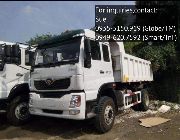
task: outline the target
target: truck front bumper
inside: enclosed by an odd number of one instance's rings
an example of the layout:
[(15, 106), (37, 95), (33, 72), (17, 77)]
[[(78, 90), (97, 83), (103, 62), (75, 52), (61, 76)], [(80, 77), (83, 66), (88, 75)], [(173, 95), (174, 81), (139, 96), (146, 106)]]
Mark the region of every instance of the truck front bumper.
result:
[(1, 98), (0, 101), (0, 110), (6, 110), (7, 106), (7, 102), (9, 100), (6, 98)]
[[(70, 119), (81, 120), (85, 119), (85, 110), (86, 106), (85, 99), (85, 94), (84, 92), (72, 93), (74, 92), (66, 94), (59, 98), (47, 98), (41, 97), (41, 95), (34, 92), (31, 92), (30, 94), (29, 107), (30, 114), (36, 115), (53, 117)], [(71, 108), (70, 106), (70, 102), (73, 95), (80, 95), (81, 97), (81, 103), (79, 107)], [(59, 94), (61, 93), (56, 93)]]

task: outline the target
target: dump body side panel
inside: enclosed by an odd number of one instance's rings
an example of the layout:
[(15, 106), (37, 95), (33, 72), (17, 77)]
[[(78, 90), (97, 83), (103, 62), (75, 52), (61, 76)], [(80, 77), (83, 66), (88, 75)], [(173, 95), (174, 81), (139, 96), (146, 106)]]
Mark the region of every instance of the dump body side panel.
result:
[(121, 54), (121, 58), (120, 56), (122, 69), (121, 72), (121, 78), (120, 78), (122, 82), (135, 82), (152, 81), (153, 79), (153, 74), (151, 68), (151, 62), (134, 56), (128, 54), (122, 53)]

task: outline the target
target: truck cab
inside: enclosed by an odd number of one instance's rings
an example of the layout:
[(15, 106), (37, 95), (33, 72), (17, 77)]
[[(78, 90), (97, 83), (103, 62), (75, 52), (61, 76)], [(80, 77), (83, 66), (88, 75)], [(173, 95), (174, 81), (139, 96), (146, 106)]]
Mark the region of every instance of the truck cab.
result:
[[(153, 80), (152, 73), (150, 67), (151, 62), (125, 54), (124, 47), (122, 42), (99, 42), (95, 40), (95, 32), (87, 29), (83, 30), (78, 30), (70, 31), (61, 35), (40, 43), (37, 46), (31, 70), (29, 88), (30, 86), (30, 91), (29, 110), (31, 114), (45, 116), (61, 118), (81, 120), (95, 117), (95, 123), (99, 131), (103, 133), (109, 131), (113, 126), (115, 114), (117, 113), (120, 108), (125, 109), (139, 104), (144, 110), (147, 110), (148, 102), (148, 96), (146, 93), (141, 96), (141, 91), (140, 86), (143, 87), (143, 83), (145, 83)], [(139, 75), (132, 75), (137, 69), (135, 68), (136, 64), (142, 71)], [(131, 73), (130, 64), (134, 65), (133, 72)]]
[(7, 117), (10, 123), (14, 125), (18, 125), (24, 122), (29, 119), (28, 103), (29, 95), (29, 89), (28, 85), (30, 70), (31, 67), (25, 63), (25, 54), (28, 47), (27, 45), (18, 44), (9, 42), (0, 41), (0, 110), (2, 111), (6, 111)]

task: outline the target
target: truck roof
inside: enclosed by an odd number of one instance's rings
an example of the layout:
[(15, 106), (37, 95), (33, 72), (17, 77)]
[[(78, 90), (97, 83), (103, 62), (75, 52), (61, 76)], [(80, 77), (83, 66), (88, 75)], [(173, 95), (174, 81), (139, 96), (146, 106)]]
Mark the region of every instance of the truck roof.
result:
[(38, 47), (45, 46), (43, 45), (48, 45), (56, 43), (62, 42), (69, 39), (73, 38), (75, 35), (80, 35), (81, 36), (86, 32), (82, 29), (78, 29), (76, 30), (72, 30), (62, 33), (61, 34), (46, 40), (42, 41), (38, 43)]
[[(17, 43), (12, 42), (0, 41), (0, 45), (1, 44), (13, 45)], [(25, 49), (29, 47), (29, 46), (23, 44), (19, 44), (20, 48), (24, 48)]]
[[(78, 30), (73, 30), (62, 33), (62, 34), (51, 38), (40, 42), (37, 46), (37, 48), (43, 48), (43, 46), (50, 45), (50, 44), (59, 43), (69, 39), (71, 39), (76, 36), (81, 36), (85, 35), (87, 37), (95, 40), (95, 31), (93, 31), (89, 29), (76, 29)], [(115, 43), (119, 45), (119, 51), (121, 52), (125, 52), (124, 47), (124, 46), (123, 42), (117, 42)], [(103, 42), (106, 43), (110, 43), (108, 42)]]

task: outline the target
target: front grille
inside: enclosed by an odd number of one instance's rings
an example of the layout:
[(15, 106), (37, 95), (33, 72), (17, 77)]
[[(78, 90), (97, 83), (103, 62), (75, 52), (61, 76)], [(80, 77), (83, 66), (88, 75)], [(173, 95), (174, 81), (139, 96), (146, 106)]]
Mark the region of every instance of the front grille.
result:
[(64, 112), (60, 110), (53, 110), (43, 109), (44, 114), (45, 113), (58, 114), (62, 114)]
[(50, 84), (47, 84), (46, 80), (42, 80), (36, 81), (35, 79), (34, 84), (34, 85), (37, 90), (52, 90), (67, 89), (70, 85), (70, 78), (66, 78), (68, 79), (62, 79), (54, 81), (53, 83), (49, 85)]
[(68, 91), (62, 91), (60, 92), (47, 92), (49, 93), (43, 92), (42, 93), (40, 92), (37, 93), (40, 95), (40, 98), (61, 98), (65, 95), (70, 94), (70, 92)]

